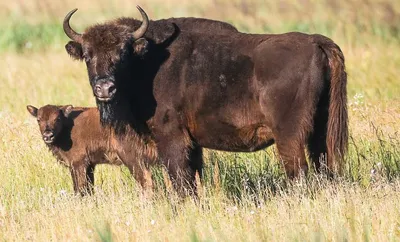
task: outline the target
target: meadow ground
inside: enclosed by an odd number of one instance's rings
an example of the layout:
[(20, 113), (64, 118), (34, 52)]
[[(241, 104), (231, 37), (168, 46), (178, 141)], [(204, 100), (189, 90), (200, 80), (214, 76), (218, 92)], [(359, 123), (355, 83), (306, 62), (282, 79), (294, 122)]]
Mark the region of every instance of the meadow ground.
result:
[[(50, 240), (75, 241), (278, 241), (400, 241), (400, 235), (400, 32), (400, 3), (388, 0), (376, 1), (316, 1), (206, 0), (202, 1), (168, 0), (142, 1), (120, 0), (64, 1), (20, 0), (10, 1), (0, 0), (0, 241), (46, 241)], [(345, 168), (345, 174), (333, 181), (312, 173), (295, 183), (288, 182), (278, 161), (274, 146), (258, 153), (243, 154), (206, 151), (206, 167), (198, 204), (191, 199), (180, 201), (170, 192), (162, 168), (153, 168), (157, 190), (153, 199), (143, 199), (127, 169), (123, 167), (99, 166), (95, 174), (96, 181), (95, 196), (83, 198), (73, 196), (69, 171), (57, 163), (40, 138), (36, 121), (26, 110), (26, 105), (71, 104), (78, 106), (95, 106), (83, 64), (70, 59), (63, 47), (68, 40), (62, 31), (61, 22), (65, 14), (72, 8), (79, 7), (71, 25), (80, 30), (89, 25), (119, 16), (139, 17), (135, 4), (140, 4), (152, 19), (183, 16), (196, 16), (223, 20), (233, 24), (242, 32), (279, 33), (293, 31), (325, 34), (341, 46), (347, 60), (350, 127), (350, 149)]]

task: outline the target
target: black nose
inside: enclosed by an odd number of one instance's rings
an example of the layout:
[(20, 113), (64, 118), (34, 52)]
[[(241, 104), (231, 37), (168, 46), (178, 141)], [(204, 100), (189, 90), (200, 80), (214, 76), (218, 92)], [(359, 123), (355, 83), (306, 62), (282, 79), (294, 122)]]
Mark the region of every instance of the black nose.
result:
[(114, 95), (116, 92), (116, 88), (115, 84), (111, 81), (107, 81), (101, 81), (97, 84), (95, 85), (94, 89), (94, 93), (97, 98), (102, 101), (106, 101), (111, 99)]
[(50, 131), (45, 131), (42, 136), (43, 136), (43, 140), (47, 143), (49, 143), (53, 142), (54, 138), (54, 133)]

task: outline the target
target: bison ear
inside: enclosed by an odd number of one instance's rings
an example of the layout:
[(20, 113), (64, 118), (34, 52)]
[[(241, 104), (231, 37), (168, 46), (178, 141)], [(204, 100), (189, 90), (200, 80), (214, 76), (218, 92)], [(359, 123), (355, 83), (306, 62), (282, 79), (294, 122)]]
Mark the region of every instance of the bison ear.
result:
[(28, 111), (32, 116), (37, 117), (37, 115), (38, 109), (35, 107), (31, 105), (28, 105), (27, 108)]
[(65, 46), (65, 48), (68, 54), (74, 59), (78, 60), (82, 60), (83, 58), (83, 53), (81, 44), (80, 44), (77, 42), (73, 41), (69, 41)]
[(148, 52), (149, 42), (144, 38), (139, 38), (138, 40), (134, 41), (133, 46), (134, 53), (139, 56), (143, 56)]
[(68, 118), (71, 112), (72, 112), (73, 106), (71, 105), (65, 105), (67, 106), (63, 106), (61, 109), (65, 117)]

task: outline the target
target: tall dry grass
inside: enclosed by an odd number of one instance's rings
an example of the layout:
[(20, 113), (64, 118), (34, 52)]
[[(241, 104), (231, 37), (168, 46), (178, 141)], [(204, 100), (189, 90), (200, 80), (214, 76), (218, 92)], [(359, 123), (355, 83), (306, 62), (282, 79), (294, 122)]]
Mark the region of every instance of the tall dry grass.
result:
[[(225, 241), (229, 240), (252, 241), (342, 241), (347, 240), (396, 241), (400, 239), (399, 177), (400, 173), (400, 102), (399, 98), (400, 90), (400, 43), (399, 28), (400, 4), (390, 0), (374, 1), (311, 1), (246, 1), (208, 0), (195, 2), (170, 0), (158, 1), (99, 0), (95, 1), (49, 1), (29, 0), (5, 1), (0, 2), (0, 189), (0, 240), (11, 241), (33, 240), (38, 241), (58, 240), (67, 241), (116, 240), (155, 241)], [(99, 166), (96, 172), (96, 192), (94, 196), (82, 199), (73, 195), (69, 172), (56, 162), (40, 139), (36, 122), (25, 109), (26, 104), (43, 105), (49, 103), (82, 106), (95, 106), (83, 63), (72, 61), (62, 48), (67, 40), (62, 31), (61, 22), (65, 14), (72, 8), (79, 8), (72, 21), (74, 28), (81, 30), (92, 24), (122, 15), (139, 17), (135, 5), (140, 3), (152, 19), (183, 16), (198, 16), (228, 21), (244, 32), (273, 33), (298, 31), (322, 33), (334, 39), (341, 47), (345, 55), (349, 79), (349, 102), (351, 137), (350, 150), (344, 176), (334, 181), (312, 174), (293, 184), (285, 178), (274, 148), (260, 152), (248, 154), (206, 151), (206, 165), (199, 201), (177, 199), (165, 183), (163, 172), (159, 167), (154, 168), (154, 177), (158, 189), (153, 199), (144, 199), (125, 167)]]

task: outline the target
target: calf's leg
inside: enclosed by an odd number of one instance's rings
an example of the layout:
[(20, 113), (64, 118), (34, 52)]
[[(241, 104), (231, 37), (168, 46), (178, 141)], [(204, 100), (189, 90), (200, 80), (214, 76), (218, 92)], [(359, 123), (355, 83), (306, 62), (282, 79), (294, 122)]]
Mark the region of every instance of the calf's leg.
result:
[(81, 194), (82, 196), (93, 193), (94, 171), (94, 166), (90, 165), (83, 164), (79, 164), (77, 165), (73, 165), (70, 169), (71, 175), (72, 177), (74, 190), (76, 194)]
[(151, 176), (151, 173), (149, 168), (145, 161), (142, 161), (141, 159), (137, 159), (134, 161), (128, 161), (129, 163), (128, 167), (131, 173), (140, 185), (146, 192), (150, 192), (153, 188), (153, 184)]
[(149, 148), (143, 143), (138, 141), (139, 138), (134, 134), (130, 135), (126, 134), (122, 137), (117, 137), (114, 141), (115, 147), (118, 155), (122, 161), (128, 168), (135, 179), (141, 186), (146, 192), (151, 191), (153, 186), (149, 165), (155, 162), (150, 159), (146, 151)]

